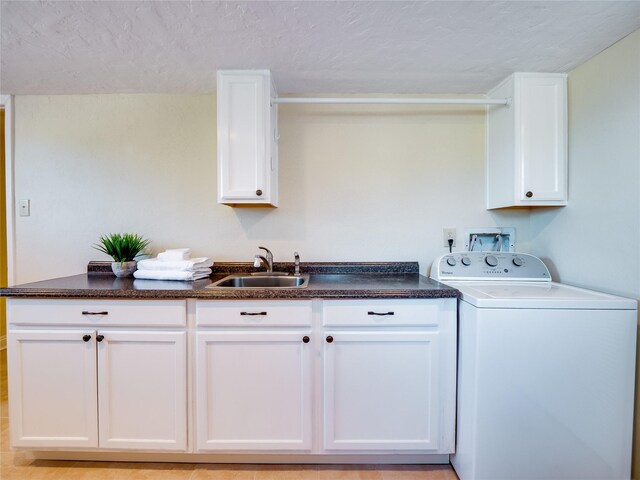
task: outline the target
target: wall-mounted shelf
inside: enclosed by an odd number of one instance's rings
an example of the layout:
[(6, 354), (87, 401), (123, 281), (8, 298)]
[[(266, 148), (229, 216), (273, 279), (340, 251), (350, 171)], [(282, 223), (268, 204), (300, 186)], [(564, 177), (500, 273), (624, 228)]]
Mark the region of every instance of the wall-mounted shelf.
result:
[(411, 98), (407, 97), (358, 97), (354, 98), (340, 97), (276, 97), (272, 99), (272, 103), (277, 104), (375, 104), (428, 105), (497, 105), (508, 106), (512, 100), (508, 98), (425, 98), (415, 97)]

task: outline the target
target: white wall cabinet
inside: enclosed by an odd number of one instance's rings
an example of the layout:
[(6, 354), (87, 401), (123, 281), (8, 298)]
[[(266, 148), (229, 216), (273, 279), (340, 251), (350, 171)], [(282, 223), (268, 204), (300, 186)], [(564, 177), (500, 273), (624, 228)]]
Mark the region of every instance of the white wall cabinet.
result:
[(487, 178), (487, 209), (520, 206), (562, 206), (567, 204), (567, 74), (527, 73), (515, 73), (489, 92), (487, 98), (510, 98), (510, 106), (490, 106), (487, 110), (486, 137)]
[(199, 451), (307, 451), (311, 449), (312, 429), (312, 385), (313, 381), (311, 331), (311, 301), (223, 302), (199, 301), (197, 305), (196, 362), (197, 446)]
[(217, 72), (217, 110), (218, 204), (237, 205), (278, 206), (278, 186), (277, 105), (272, 105), (271, 98), (277, 96), (268, 70), (222, 70)]
[[(11, 442), (16, 447), (51, 447), (186, 451), (187, 444), (186, 331), (157, 331), (153, 327), (172, 319), (174, 326), (185, 327), (185, 305), (183, 301), (161, 302), (105, 302), (22, 300), (8, 301), (8, 351)], [(138, 326), (134, 329), (113, 329), (110, 324), (128, 324)], [(160, 310), (164, 311), (158, 318), (153, 315)]]
[(452, 453), (454, 449), (453, 431), (455, 408), (456, 301), (443, 299), (423, 301), (410, 300), (392, 301), (325, 301), (324, 316), (324, 360), (323, 364), (324, 448), (329, 451), (416, 451), (440, 453)]

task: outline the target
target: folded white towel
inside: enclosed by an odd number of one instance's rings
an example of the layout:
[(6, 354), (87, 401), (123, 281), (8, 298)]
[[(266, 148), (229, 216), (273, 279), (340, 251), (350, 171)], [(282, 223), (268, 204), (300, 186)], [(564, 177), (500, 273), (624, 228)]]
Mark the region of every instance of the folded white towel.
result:
[(198, 257), (190, 260), (174, 261), (164, 261), (157, 259), (146, 259), (138, 262), (137, 267), (140, 270), (161, 270), (184, 271), (192, 271), (204, 268), (208, 268), (212, 266), (213, 262), (211, 258), (203, 257)]
[(137, 279), (162, 280), (172, 280), (191, 281), (208, 277), (212, 271), (210, 268), (206, 268), (193, 271), (158, 270), (136, 270), (133, 276)]
[(147, 279), (133, 279), (133, 288), (137, 290), (156, 290), (160, 289), (165, 290), (193, 290), (193, 285), (189, 282), (184, 281), (162, 280), (155, 279), (151, 280)]
[(176, 249), (168, 249), (163, 252), (159, 253), (157, 259), (164, 261), (181, 261), (190, 259), (191, 252), (189, 248), (180, 248)]

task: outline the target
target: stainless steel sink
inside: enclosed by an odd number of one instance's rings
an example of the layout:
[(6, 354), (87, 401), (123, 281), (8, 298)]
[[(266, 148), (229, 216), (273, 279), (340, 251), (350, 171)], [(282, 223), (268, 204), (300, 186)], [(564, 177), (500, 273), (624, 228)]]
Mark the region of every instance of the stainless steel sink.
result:
[(308, 286), (309, 280), (309, 275), (293, 276), (270, 276), (230, 275), (208, 286), (207, 288), (275, 288), (279, 289), (288, 288), (304, 288)]

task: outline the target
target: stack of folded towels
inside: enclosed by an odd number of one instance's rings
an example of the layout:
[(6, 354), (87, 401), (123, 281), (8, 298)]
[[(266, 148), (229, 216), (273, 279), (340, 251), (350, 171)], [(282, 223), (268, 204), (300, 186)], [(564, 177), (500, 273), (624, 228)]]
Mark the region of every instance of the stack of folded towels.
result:
[(171, 280), (176, 280), (191, 281), (208, 277), (212, 272), (211, 267), (213, 263), (212, 259), (205, 257), (191, 258), (190, 248), (181, 248), (179, 249), (170, 249), (158, 254), (157, 258), (147, 259), (139, 261), (137, 265), (137, 269), (134, 273), (134, 277), (138, 279)]

